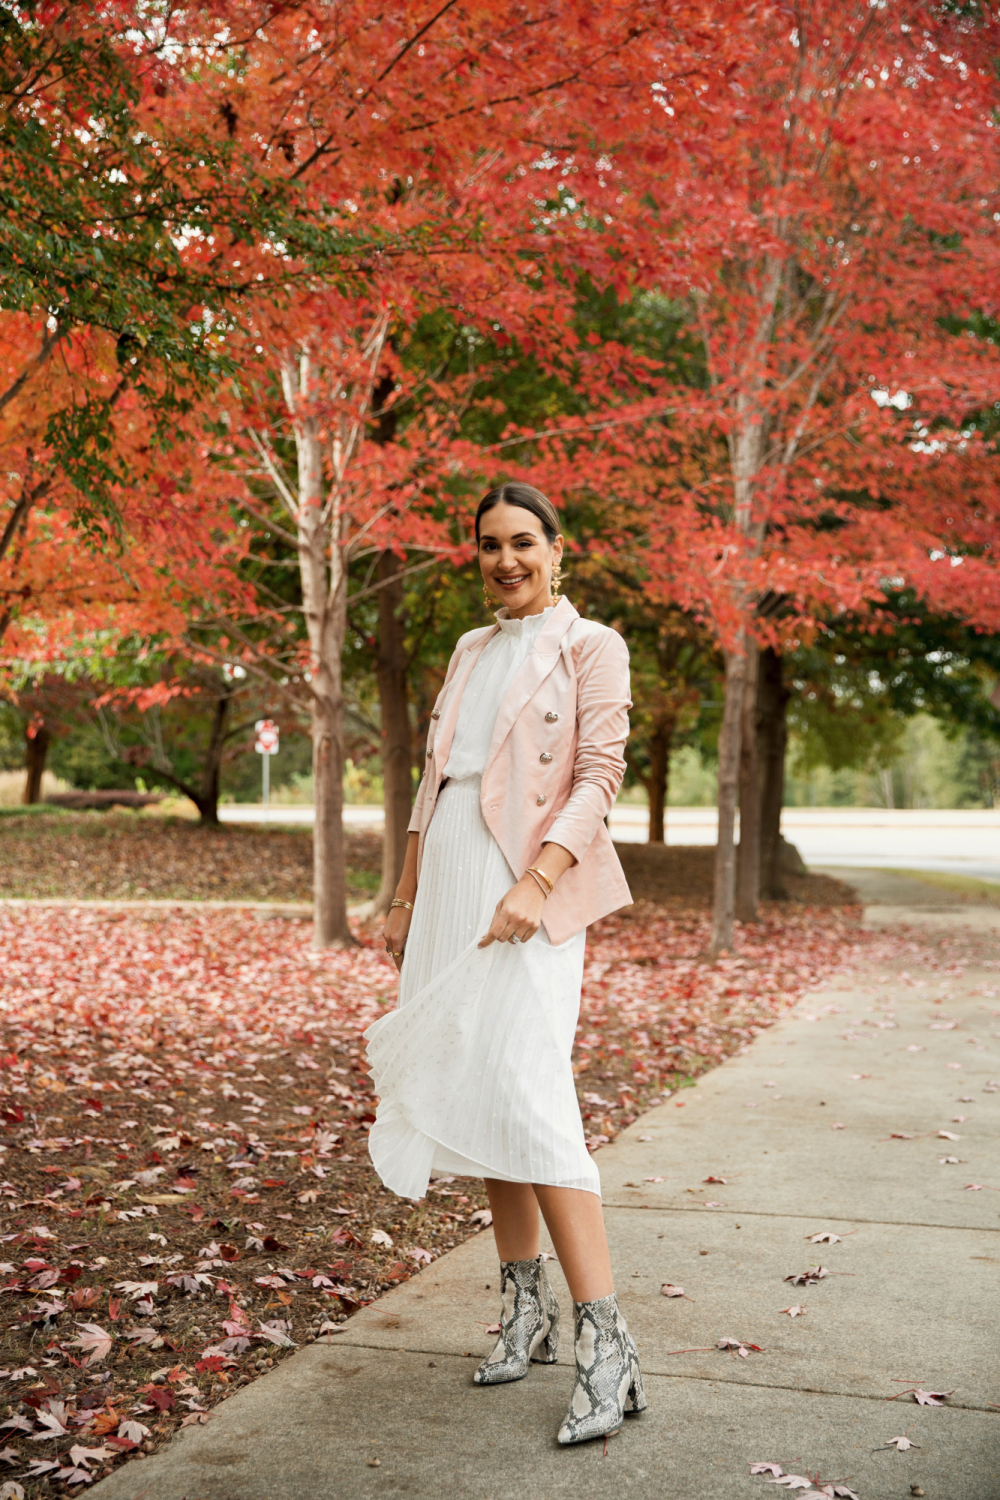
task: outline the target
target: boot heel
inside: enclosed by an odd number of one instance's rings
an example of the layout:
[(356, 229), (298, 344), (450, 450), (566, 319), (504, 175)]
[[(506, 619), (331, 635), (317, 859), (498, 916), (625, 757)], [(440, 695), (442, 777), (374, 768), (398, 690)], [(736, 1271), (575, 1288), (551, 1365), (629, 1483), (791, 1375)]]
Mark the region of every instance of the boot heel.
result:
[(641, 1371), (637, 1360), (633, 1360), (632, 1367), (632, 1381), (627, 1396), (624, 1408), (626, 1412), (640, 1412), (646, 1409), (647, 1405), (642, 1379)]
[(538, 1362), (549, 1364), (557, 1362), (559, 1339), (558, 1315), (552, 1323), (548, 1334), (540, 1346), (538, 1358)]

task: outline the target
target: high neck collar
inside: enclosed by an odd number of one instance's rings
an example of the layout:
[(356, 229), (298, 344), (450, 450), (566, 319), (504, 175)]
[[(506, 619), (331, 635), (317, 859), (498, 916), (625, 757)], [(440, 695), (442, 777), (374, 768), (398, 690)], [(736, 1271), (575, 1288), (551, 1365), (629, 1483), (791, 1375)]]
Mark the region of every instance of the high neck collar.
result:
[(554, 605), (545, 608), (541, 613), (530, 615), (521, 619), (511, 619), (506, 605), (497, 612), (495, 618), (502, 633), (514, 637), (524, 637), (533, 638), (537, 636), (546, 620), (553, 613)]

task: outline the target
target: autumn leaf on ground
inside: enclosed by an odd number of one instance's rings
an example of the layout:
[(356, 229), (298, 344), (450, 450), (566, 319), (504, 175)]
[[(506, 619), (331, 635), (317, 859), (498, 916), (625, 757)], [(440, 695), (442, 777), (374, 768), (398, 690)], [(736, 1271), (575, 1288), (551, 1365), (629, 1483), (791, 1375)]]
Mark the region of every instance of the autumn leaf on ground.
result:
[(941, 1406), (954, 1392), (955, 1387), (949, 1391), (931, 1391), (920, 1388), (911, 1387), (886, 1399), (891, 1400), (897, 1400), (911, 1393), (916, 1403), (920, 1405), (931, 1406)]
[(294, 1347), (294, 1341), (288, 1337), (287, 1329), (290, 1325), (279, 1320), (273, 1320), (266, 1324), (258, 1319), (261, 1335), (270, 1342), (280, 1347)]
[(769, 1482), (777, 1484), (792, 1490), (801, 1489), (812, 1490), (814, 1482), (810, 1478), (792, 1474), (781, 1474), (773, 1477)]
[(899, 1451), (906, 1451), (912, 1448), (919, 1448), (920, 1446), (912, 1442), (910, 1438), (905, 1435), (901, 1435), (889, 1439), (886, 1443), (879, 1448), (872, 1450), (874, 1452), (889, 1448), (893, 1448)]
[(149, 1435), (150, 1429), (138, 1421), (127, 1419), (121, 1422), (118, 1429), (117, 1436), (137, 1444), (141, 1442), (143, 1438)]
[(782, 1313), (787, 1314), (793, 1319), (798, 1316), (805, 1315), (807, 1311), (806, 1307), (799, 1305), (793, 1305), (784, 1309), (778, 1310)]
[(371, 1235), (371, 1241), (376, 1244), (391, 1248), (394, 1242), (389, 1234), (381, 1229), (375, 1229)]
[(38, 1411), (36, 1418), (37, 1422), (42, 1430), (32, 1434), (31, 1441), (41, 1441), (67, 1435), (68, 1431), (62, 1419), (65, 1415), (65, 1407), (63, 1403), (58, 1403), (61, 1413), (52, 1410), (48, 1411)]
[(0, 1462), (6, 1463), (12, 1465), (19, 1463), (21, 1459), (19, 1452), (16, 1449), (9, 1447), (0, 1450)]
[(780, 1477), (784, 1471), (780, 1464), (769, 1462), (754, 1463), (750, 1465), (750, 1471), (751, 1475), (755, 1475), (767, 1473), (776, 1478)]
[(806, 1237), (807, 1241), (811, 1243), (822, 1243), (833, 1244), (841, 1242), (842, 1236), (830, 1231), (825, 1231)]
[(801, 1273), (790, 1274), (784, 1278), (785, 1282), (790, 1282), (794, 1285), (813, 1285), (830, 1275), (829, 1271), (821, 1266), (815, 1266)]
[(132, 1298), (142, 1298), (148, 1296), (154, 1296), (158, 1293), (159, 1285), (158, 1281), (146, 1282), (122, 1281), (115, 1283), (115, 1289), (122, 1292)]
[(750, 1352), (766, 1352), (762, 1347), (727, 1335), (717, 1341), (716, 1347), (721, 1350), (730, 1352), (743, 1358), (747, 1358)]
[(683, 1287), (668, 1283), (661, 1285), (661, 1294), (669, 1298), (682, 1298), (685, 1300), (694, 1301), (684, 1293)]
[(89, 1449), (76, 1445), (70, 1448), (69, 1456), (71, 1464), (78, 1468), (83, 1467), (90, 1463), (104, 1462), (114, 1457), (113, 1450), (104, 1447)]
[(91, 1352), (85, 1362), (89, 1365), (106, 1359), (111, 1350), (113, 1341), (112, 1336), (98, 1325), (85, 1323), (78, 1325), (83, 1331), (76, 1339), (70, 1341), (70, 1346)]
[(0, 1500), (25, 1500), (25, 1492), (22, 1486), (18, 1482), (11, 1480), (3, 1483), (0, 1487)]
[(728, 1179), (720, 1176), (710, 1175), (701, 1181), (707, 1184), (727, 1185)]
[(942, 1129), (937, 1132), (937, 1138), (952, 1141), (958, 1141), (962, 1138), (961, 1135)]

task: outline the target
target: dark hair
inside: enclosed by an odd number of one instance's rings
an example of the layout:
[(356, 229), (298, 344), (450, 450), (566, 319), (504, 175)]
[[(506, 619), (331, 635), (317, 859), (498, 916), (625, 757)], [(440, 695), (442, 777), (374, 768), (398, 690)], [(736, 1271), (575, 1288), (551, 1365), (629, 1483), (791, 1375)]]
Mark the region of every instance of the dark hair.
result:
[(558, 516), (551, 502), (538, 490), (528, 484), (513, 482), (501, 485), (489, 491), (483, 498), (478, 507), (475, 520), (475, 533), (478, 544), (480, 537), (480, 523), (483, 516), (494, 507), (502, 503), (522, 508), (534, 515), (541, 523), (545, 536), (550, 544), (554, 543), (560, 531)]

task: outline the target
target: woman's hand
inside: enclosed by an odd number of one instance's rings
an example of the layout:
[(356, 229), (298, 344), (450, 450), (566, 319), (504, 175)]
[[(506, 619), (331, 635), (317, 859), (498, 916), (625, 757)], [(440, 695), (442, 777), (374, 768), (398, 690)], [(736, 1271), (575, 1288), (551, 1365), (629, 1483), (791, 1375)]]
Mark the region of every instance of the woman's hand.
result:
[(404, 949), (413, 913), (403, 907), (395, 907), (390, 910), (383, 927), (382, 933), (387, 949), (399, 971), (402, 966)]
[(497, 941), (509, 941), (514, 935), (522, 942), (526, 942), (535, 935), (540, 925), (542, 910), (546, 899), (533, 876), (526, 874), (517, 884), (510, 889), (498, 904), (490, 928), (478, 945), (481, 949)]

